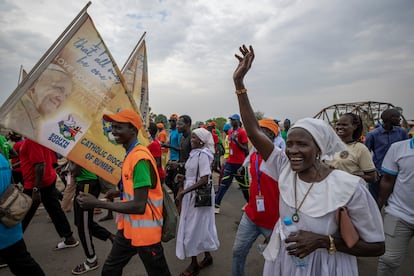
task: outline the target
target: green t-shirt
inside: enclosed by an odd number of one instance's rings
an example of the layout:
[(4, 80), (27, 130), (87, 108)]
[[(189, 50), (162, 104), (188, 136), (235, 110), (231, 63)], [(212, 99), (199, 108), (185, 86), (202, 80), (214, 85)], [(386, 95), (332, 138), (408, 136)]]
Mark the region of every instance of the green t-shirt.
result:
[(134, 169), (133, 176), (134, 189), (139, 188), (152, 186), (152, 183), (156, 184), (156, 181), (152, 181), (152, 179), (156, 179), (152, 166), (150, 162), (150, 161), (145, 160), (141, 160), (135, 165)]
[(8, 142), (6, 138), (2, 135), (0, 135), (0, 147), (3, 154), (7, 161), (8, 160), (9, 162), (9, 153), (12, 148), (12, 147)]
[(286, 143), (287, 137), (287, 131), (285, 130), (281, 130), (281, 132), (280, 132), (282, 137), (285, 141)]
[(76, 177), (76, 181), (78, 182), (88, 180), (94, 180), (98, 179), (97, 175), (83, 168), (81, 168), (81, 170), (80, 175)]

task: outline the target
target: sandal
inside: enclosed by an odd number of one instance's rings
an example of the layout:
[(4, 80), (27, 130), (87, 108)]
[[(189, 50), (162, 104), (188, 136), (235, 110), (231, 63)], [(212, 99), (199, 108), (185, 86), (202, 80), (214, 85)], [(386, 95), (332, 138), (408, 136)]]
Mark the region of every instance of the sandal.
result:
[(56, 250), (60, 250), (68, 248), (72, 248), (77, 246), (79, 245), (79, 241), (73, 240), (75, 241), (65, 241), (67, 240), (59, 242), (56, 246), (55, 249)]
[(80, 275), (85, 273), (89, 271), (97, 269), (99, 266), (98, 262), (96, 261), (92, 263), (90, 263), (87, 261), (84, 262), (78, 265), (72, 270), (72, 274), (76, 275)]
[(181, 276), (195, 276), (199, 274), (200, 267), (198, 265), (194, 266), (195, 265), (191, 264), (186, 268), (186, 270), (179, 275)]
[(213, 264), (213, 258), (211, 256), (209, 257), (206, 256), (198, 265), (200, 269), (202, 269)]

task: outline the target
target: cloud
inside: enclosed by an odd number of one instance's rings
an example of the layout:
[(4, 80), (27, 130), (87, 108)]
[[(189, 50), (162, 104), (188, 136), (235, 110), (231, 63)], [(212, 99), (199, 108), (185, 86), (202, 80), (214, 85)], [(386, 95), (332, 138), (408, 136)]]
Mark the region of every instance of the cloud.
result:
[[(172, 113), (189, 114), (195, 122), (215, 117), (225, 117), (238, 111), (237, 100), (233, 93), (232, 73), (237, 64), (234, 54), (242, 43), (253, 45), (256, 53), (254, 64), (245, 81), (254, 109), (262, 111), (268, 117), (296, 119), (314, 115), (325, 107), (337, 103), (369, 100), (389, 102), (402, 107), (407, 118), (414, 118), (414, 96), (412, 89), (414, 85), (414, 3), (409, 0), (389, 1), (385, 0), (349, 1), (277, 1), (269, 0), (247, 1), (143, 1), (116, 1), (110, 0), (93, 3), (88, 10), (97, 28), (121, 68), (143, 32), (147, 31), (146, 37), (149, 62), (149, 80), (150, 102), (153, 112), (167, 115)], [(83, 7), (87, 1), (14, 1), (6, 0), (0, 8), (0, 78), (2, 84), (0, 102), (4, 101), (16, 87), (19, 65), (30, 69)]]

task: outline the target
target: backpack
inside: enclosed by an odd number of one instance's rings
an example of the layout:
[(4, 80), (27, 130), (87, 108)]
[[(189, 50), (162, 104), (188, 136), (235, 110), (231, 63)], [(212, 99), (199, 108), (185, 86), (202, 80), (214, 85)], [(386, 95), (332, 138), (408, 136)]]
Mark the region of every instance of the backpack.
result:
[(178, 211), (174, 202), (163, 185), (162, 184), (163, 198), (163, 220), (162, 235), (161, 239), (163, 242), (167, 242), (175, 238), (176, 234), (177, 227), (178, 221), (179, 216)]

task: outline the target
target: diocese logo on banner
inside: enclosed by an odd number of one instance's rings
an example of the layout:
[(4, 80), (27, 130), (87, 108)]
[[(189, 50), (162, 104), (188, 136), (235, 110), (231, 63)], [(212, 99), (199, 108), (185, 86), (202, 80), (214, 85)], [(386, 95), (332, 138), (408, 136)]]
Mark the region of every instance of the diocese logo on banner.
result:
[(72, 115), (68, 115), (68, 116), (67, 120), (63, 120), (59, 121), (58, 125), (60, 130), (60, 134), (64, 136), (64, 138), (68, 139), (69, 140), (75, 141), (76, 136), (77, 134), (82, 132), (81, 130), (81, 126), (77, 125), (76, 121), (74, 120)]
[(86, 11), (88, 4), (79, 14), (40, 60), (7, 100), (0, 109), (0, 124), (4, 127), (19, 133), (61, 154), (81, 166), (93, 172), (114, 184), (118, 182), (121, 176), (121, 169), (125, 151), (122, 145), (114, 145), (109, 125), (103, 125), (102, 119), (103, 113), (114, 113), (126, 109), (135, 109), (131, 101), (132, 97), (126, 90), (126, 84), (120, 71)]

